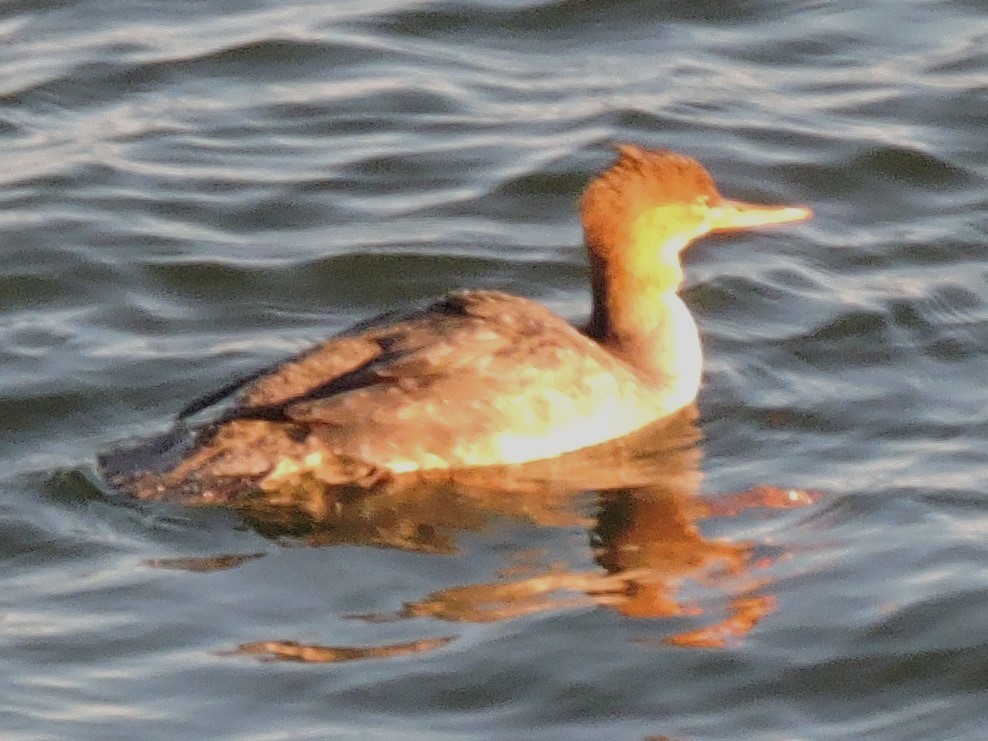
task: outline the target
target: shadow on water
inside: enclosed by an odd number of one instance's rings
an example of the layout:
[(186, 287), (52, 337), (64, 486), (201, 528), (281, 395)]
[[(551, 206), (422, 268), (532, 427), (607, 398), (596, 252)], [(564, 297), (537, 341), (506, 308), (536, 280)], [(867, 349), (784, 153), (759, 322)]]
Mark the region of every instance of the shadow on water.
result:
[[(776, 607), (769, 578), (762, 575), (772, 559), (754, 557), (754, 543), (704, 537), (699, 522), (712, 517), (728, 518), (752, 507), (785, 508), (804, 506), (816, 500), (815, 494), (766, 486), (709, 499), (701, 495), (701, 445), (694, 407), (626, 438), (545, 461), (393, 479), (371, 487), (327, 485), (306, 474), (270, 487), (247, 485), (221, 501), (261, 535), (278, 541), (320, 546), (355, 545), (452, 556), (459, 553), (458, 539), (507, 519), (545, 528), (585, 529), (593, 566), (559, 563), (529, 568), (505, 567), (486, 580), (449, 586), (407, 602), (396, 612), (348, 616), (373, 623), (425, 618), (450, 622), (487, 623), (554, 611), (601, 607), (634, 619), (686, 618), (695, 623), (706, 610), (686, 594), (692, 584), (715, 591), (728, 603), (724, 619), (655, 640), (660, 645), (716, 648), (736, 643)], [(454, 639), (444, 637), (368, 647), (326, 646), (271, 639), (242, 644), (230, 653), (306, 662), (330, 662), (392, 657), (438, 649)], [(160, 560), (151, 565), (197, 571), (233, 568), (253, 555)], [(201, 500), (178, 491), (182, 504), (216, 506), (217, 499)]]

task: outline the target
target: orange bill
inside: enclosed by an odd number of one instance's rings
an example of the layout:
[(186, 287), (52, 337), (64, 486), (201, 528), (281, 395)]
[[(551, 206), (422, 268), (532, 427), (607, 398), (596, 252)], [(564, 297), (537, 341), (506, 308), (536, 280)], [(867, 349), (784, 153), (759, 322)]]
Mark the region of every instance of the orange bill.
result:
[(726, 199), (721, 199), (709, 207), (708, 222), (711, 226), (709, 231), (716, 232), (750, 228), (768, 225), (808, 220), (812, 215), (812, 210), (801, 206), (770, 206), (748, 203)]

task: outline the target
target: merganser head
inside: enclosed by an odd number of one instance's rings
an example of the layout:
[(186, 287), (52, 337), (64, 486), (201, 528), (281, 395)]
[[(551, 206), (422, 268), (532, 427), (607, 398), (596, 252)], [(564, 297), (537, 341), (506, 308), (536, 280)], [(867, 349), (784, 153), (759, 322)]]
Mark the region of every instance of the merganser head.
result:
[(707, 234), (803, 220), (812, 216), (808, 208), (757, 205), (727, 199), (720, 195), (711, 176), (701, 164), (692, 158), (667, 150), (650, 150), (631, 144), (618, 145), (618, 159), (590, 183), (582, 195), (581, 214), (587, 246), (593, 258), (628, 263), (630, 268), (639, 263), (659, 261), (679, 269), (679, 253), (694, 240)]

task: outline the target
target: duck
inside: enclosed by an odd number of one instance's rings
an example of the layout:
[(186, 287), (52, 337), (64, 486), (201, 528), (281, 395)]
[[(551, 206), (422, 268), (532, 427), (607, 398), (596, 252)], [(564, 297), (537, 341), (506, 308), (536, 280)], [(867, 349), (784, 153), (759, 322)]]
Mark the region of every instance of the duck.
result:
[[(289, 359), (192, 402), (180, 413), (167, 445), (145, 446), (141, 455), (105, 456), (100, 465), (113, 483), (151, 496), (176, 489), (207, 494), (233, 482), (271, 490), (308, 476), (327, 484), (371, 483), (407, 474), (519, 464), (556, 457), (627, 436), (694, 403), (701, 385), (703, 355), (698, 327), (680, 294), (684, 278), (682, 254), (694, 241), (707, 235), (804, 220), (812, 216), (808, 207), (751, 204), (721, 196), (710, 173), (694, 158), (672, 151), (621, 143), (613, 162), (589, 181), (578, 201), (589, 268), (592, 307), (588, 323), (577, 327), (534, 300), (494, 290), (460, 289), (407, 311), (392, 311), (362, 322)], [(149, 464), (149, 456), (168, 447), (169, 455)], [(195, 422), (206, 412), (217, 409), (210, 420)]]

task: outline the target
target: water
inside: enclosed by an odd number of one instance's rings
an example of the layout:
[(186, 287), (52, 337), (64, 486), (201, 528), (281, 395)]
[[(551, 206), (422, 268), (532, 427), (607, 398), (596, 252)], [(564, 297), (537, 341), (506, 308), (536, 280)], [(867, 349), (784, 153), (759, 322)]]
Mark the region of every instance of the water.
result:
[[(534, 2), (76, 2), (7, 2), (0, 18), (0, 416), (3, 422), (0, 727), (5, 738), (396, 738), (982, 739), (988, 717), (988, 506), (984, 503), (988, 319), (985, 197), (988, 7), (982, 2)], [(704, 332), (707, 372), (699, 403), (701, 443), (667, 460), (666, 488), (650, 496), (496, 497), (447, 489), (342, 506), (339, 518), (317, 516), (316, 501), (244, 511), (131, 501), (106, 489), (95, 476), (94, 455), (119, 440), (159, 432), (188, 399), (371, 314), (461, 286), (496, 287), (536, 298), (575, 319), (588, 309), (574, 198), (617, 140), (682, 150), (704, 161), (729, 196), (812, 205), (815, 221), (700, 244), (689, 257), (687, 298)], [(773, 486), (817, 493), (784, 509), (745, 506), (740, 491)], [(626, 552), (649, 563), (644, 576), (620, 581), (599, 565)]]

